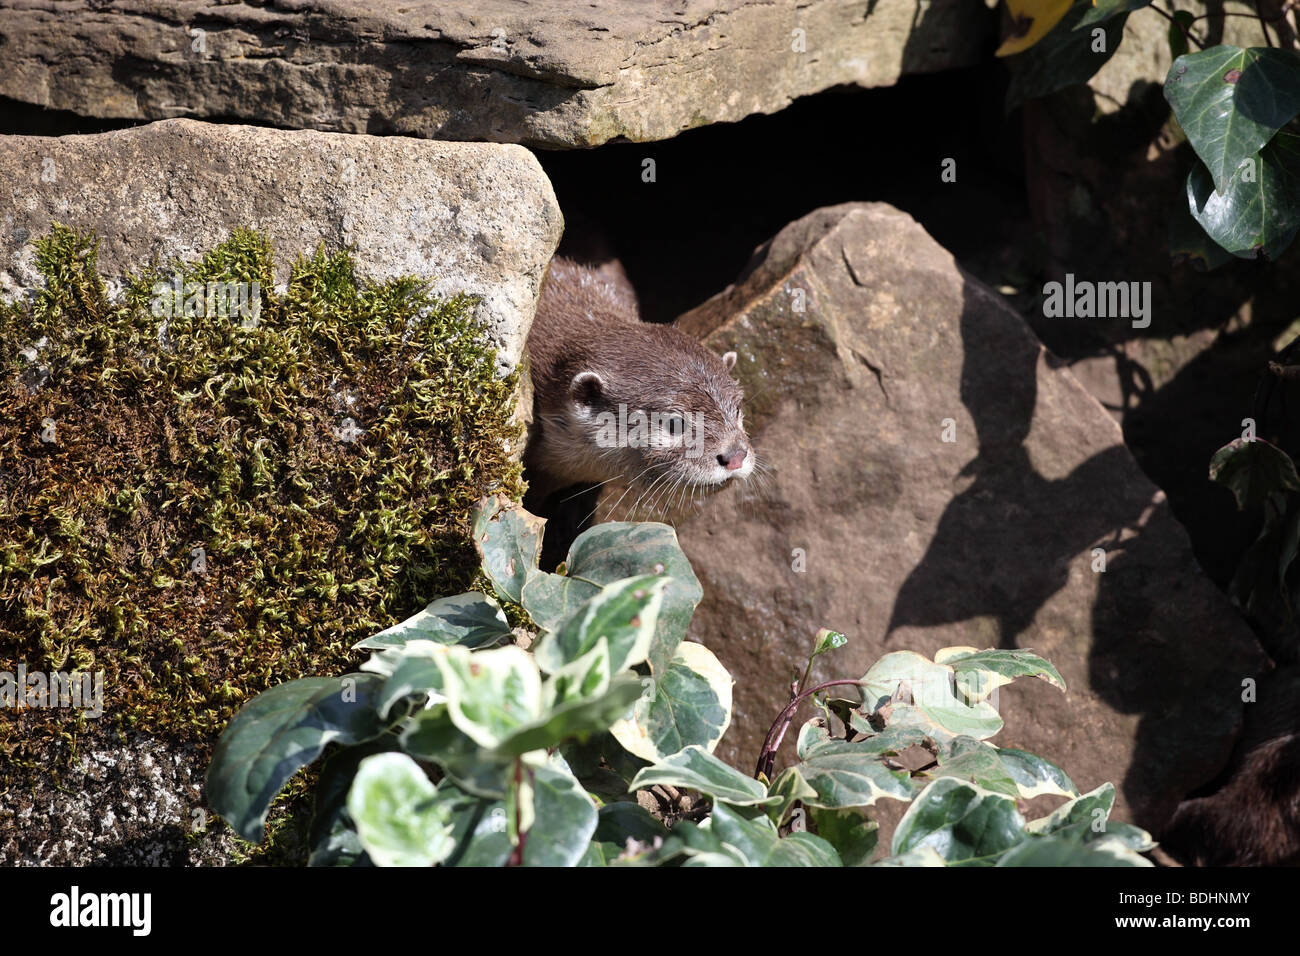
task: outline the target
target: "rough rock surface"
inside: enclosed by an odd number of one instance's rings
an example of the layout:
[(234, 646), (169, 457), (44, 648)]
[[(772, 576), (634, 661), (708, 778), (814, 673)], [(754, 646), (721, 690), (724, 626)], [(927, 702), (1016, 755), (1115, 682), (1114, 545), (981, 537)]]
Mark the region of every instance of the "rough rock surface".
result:
[(332, 249), (355, 243), (358, 273), (376, 281), (407, 273), (433, 278), (433, 290), (446, 296), (461, 291), (483, 296), (477, 314), (500, 348), (503, 366), (513, 367), (521, 356), (541, 280), (562, 229), (562, 219), (549, 181), (530, 151), (515, 145), (444, 143), (397, 137), (352, 136), (168, 120), (137, 128), (93, 135), (56, 137), (0, 137), (0, 179), (14, 187), (0, 194), (0, 293), (10, 296), (40, 287), (33, 240), (49, 231), (51, 220), (99, 233), (101, 271), (112, 277), (140, 267), (156, 255), (164, 265), (174, 257), (192, 258), (226, 238), (234, 227), (245, 226), (267, 233), (275, 247), (281, 282), (297, 254), (310, 254), (320, 241)]
[(180, 748), (145, 735), (133, 735), (129, 741), (82, 751), (70, 768), (57, 774), (21, 775), (22, 794), (9, 793), (10, 780), (0, 793), (0, 863), (7, 866), (62, 865), (176, 866), (181, 865), (222, 865), (231, 861), (237, 842), (230, 830), (205, 808), (201, 790), (207, 763), (198, 760), (191, 748)]
[[(113, 278), (150, 260), (194, 257), (222, 240), (237, 226), (250, 226), (270, 235), (283, 282), (293, 258), (323, 241), (330, 249), (353, 243), (359, 273), (377, 280), (407, 273), (435, 277), (434, 289), (443, 294), (465, 291), (484, 297), (477, 315), (496, 338), (505, 367), (518, 363), (535, 307), (537, 291), (563, 225), (550, 184), (530, 151), (517, 145), (467, 144), (217, 125), (171, 119), (139, 128), (90, 136), (0, 138), (0, 178), (14, 188), (0, 192), (0, 295), (29, 294), (42, 283), (34, 263), (34, 239), (48, 232), (52, 220), (99, 233), (101, 271)], [(0, 864), (79, 865), (92, 862), (143, 865), (222, 862), (230, 860), (233, 841), (225, 827), (208, 829), (199, 788), (207, 765), (192, 749), (138, 734), (127, 742), (96, 735), (67, 769), (54, 774), (11, 774), (0, 760)]]
[(780, 109), (794, 99), (838, 84), (887, 85), (908, 74), (971, 64), (979, 58), (997, 20), (984, 5), (963, 0), (933, 0), (919, 7), (913, 0), (683, 0), (578, 4), (563, 0), (286, 0), (272, 4), (183, 0), (0, 0), (0, 39), (7, 55), (0, 94), (27, 103), (112, 119), (225, 118), (344, 132), (398, 133), (455, 140), (489, 140), (552, 146), (588, 146), (619, 137), (639, 142), (665, 138), (692, 127)]
[[(677, 531), (706, 592), (691, 633), (714, 650), (735, 676), (736, 717), (718, 752), (740, 766), (750, 766), (818, 627), (830, 626), (849, 635), (849, 647), (818, 659), (815, 678), (858, 677), (883, 653), (908, 648), (928, 655), (948, 645), (1030, 648), (1055, 663), (1069, 685), (1068, 695), (1030, 679), (1000, 692), (1006, 728), (994, 742), (1026, 749), (1059, 763), (1082, 789), (1115, 782), (1118, 814), (1158, 832), (1183, 794), (1212, 777), (1224, 764), (1241, 720), (1241, 681), (1256, 674), (1263, 660), (1252, 635), (1194, 561), (1184, 530), (1126, 450), (1115, 422), (1067, 371), (1060, 370), (1026, 325), (993, 291), (966, 273), (910, 217), (885, 205), (849, 204), (817, 210), (786, 228), (758, 252), (740, 282), (678, 321), (718, 351), (736, 348), (747, 393), (747, 422), (758, 453), (771, 469), (767, 486), (716, 495)], [(1105, 572), (1094, 571), (1097, 547), (1105, 551)], [(796, 571), (796, 548), (806, 554), (806, 571)], [(949, 418), (954, 441), (941, 440)]]

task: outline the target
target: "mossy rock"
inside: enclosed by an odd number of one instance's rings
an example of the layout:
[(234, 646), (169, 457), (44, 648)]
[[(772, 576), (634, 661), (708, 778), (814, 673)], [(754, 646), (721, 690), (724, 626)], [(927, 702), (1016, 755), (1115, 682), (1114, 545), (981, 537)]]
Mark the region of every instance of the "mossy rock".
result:
[[(8, 711), (0, 722), (0, 765), (54, 768), (79, 746), (121, 731), (138, 731), (206, 750), (244, 700), (285, 680), (355, 667), (352, 643), (416, 611), (432, 598), (473, 587), (478, 569), (468, 522), (472, 506), (487, 493), (522, 494), (520, 467), (510, 454), (522, 438), (513, 414), (516, 379), (497, 377), (495, 350), (474, 320), (472, 298), (435, 299), (418, 277), (372, 284), (357, 279), (349, 253), (320, 250), (295, 262), (287, 288), (275, 290), (271, 244), (254, 232), (238, 231), (200, 260), (167, 271), (145, 264), (113, 299), (97, 269), (96, 239), (57, 225), (37, 245), (46, 287), (27, 300), (0, 306), (0, 660), (0, 670), (104, 672), (104, 715), (98, 722), (70, 708)], [(155, 286), (178, 275), (205, 288), (169, 316)], [(207, 283), (245, 283), (246, 309), (226, 309)]]

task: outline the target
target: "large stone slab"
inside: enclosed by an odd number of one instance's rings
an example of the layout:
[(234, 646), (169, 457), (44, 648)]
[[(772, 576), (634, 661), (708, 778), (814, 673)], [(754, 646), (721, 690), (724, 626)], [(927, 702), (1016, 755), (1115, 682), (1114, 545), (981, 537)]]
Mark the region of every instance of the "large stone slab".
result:
[(1158, 832), (1184, 793), (1215, 775), (1228, 755), (1242, 715), (1241, 681), (1256, 674), (1263, 661), (1253, 636), (1195, 562), (1184, 530), (1125, 448), (1115, 422), (991, 289), (967, 274), (910, 217), (885, 205), (847, 204), (816, 211), (786, 228), (757, 253), (740, 282), (678, 321), (716, 350), (736, 349), (755, 449), (771, 470), (766, 485), (712, 496), (703, 512), (677, 525), (680, 539), (705, 589), (691, 635), (716, 651), (735, 678), (736, 716), (719, 752), (742, 767), (751, 765), (819, 626), (846, 632), (849, 648), (818, 659), (815, 678), (858, 677), (884, 653), (908, 648), (928, 655), (948, 645), (1030, 648), (1054, 662), (1068, 683), (1068, 695), (1032, 680), (1000, 692), (1006, 727), (995, 743), (1028, 749), (1060, 764), (1082, 789), (1114, 781), (1120, 814)]
[(219, 118), (346, 132), (390, 132), (447, 139), (503, 141), (548, 146), (589, 146), (617, 138), (640, 141), (668, 138), (685, 129), (781, 109), (793, 99), (839, 84), (888, 85), (904, 75), (972, 64), (982, 56), (997, 18), (981, 4), (960, 0), (848, 2), (844, 0), (687, 0), (578, 4), (563, 0), (292, 0), (271, 4), (176, 0), (0, 0), (0, 36), (6, 53), (0, 96), (89, 116), (116, 119)]
[(266, 233), (275, 246), (282, 282), (296, 254), (310, 254), (320, 241), (332, 250), (354, 243), (358, 273), (378, 281), (407, 273), (432, 278), (434, 291), (447, 296), (462, 291), (483, 297), (477, 315), (499, 346), (503, 368), (512, 368), (522, 355), (541, 280), (564, 224), (548, 179), (529, 150), (513, 145), (433, 142), (401, 137), (354, 136), (170, 120), (132, 129), (87, 136), (0, 138), (0, 179), (13, 187), (0, 193), (0, 292), (8, 296), (39, 287), (33, 240), (49, 231), (52, 220), (100, 235), (100, 267), (107, 276), (121, 275), (157, 256), (164, 265), (174, 258), (194, 258), (242, 225)]
[[(10, 188), (0, 191), (0, 296), (28, 295), (43, 284), (35, 268), (35, 242), (55, 221), (98, 233), (100, 272), (118, 278), (158, 257), (161, 264), (203, 253), (241, 226), (255, 228), (271, 237), (282, 282), (296, 254), (310, 254), (320, 241), (332, 250), (352, 243), (359, 274), (377, 281), (405, 273), (434, 278), (433, 289), (444, 295), (462, 291), (483, 297), (476, 314), (497, 342), (502, 370), (519, 362), (542, 278), (563, 225), (549, 182), (531, 152), (518, 145), (444, 143), (425, 140), (215, 125), (188, 120), (173, 120), (94, 136), (0, 137), (0, 177)], [(46, 775), (0, 762), (0, 865), (219, 863), (231, 859), (232, 839), (224, 828), (211, 827), (200, 790), (209, 755), (204, 748), (146, 734), (118, 737), (107, 724), (78, 738), (78, 753)], [(0, 645), (0, 670), (14, 670), (13, 648)]]

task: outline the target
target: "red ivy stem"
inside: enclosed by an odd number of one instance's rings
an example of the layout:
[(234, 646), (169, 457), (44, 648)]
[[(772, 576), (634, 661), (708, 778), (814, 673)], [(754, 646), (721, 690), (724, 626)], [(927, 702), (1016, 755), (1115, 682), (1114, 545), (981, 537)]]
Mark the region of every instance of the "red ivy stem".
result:
[(507, 863), (508, 866), (517, 866), (522, 865), (523, 857), (527, 835), (522, 829), (522, 760), (517, 758), (515, 770), (515, 794), (516, 834), (519, 841), (514, 848)]
[(779, 714), (766, 735), (758, 760), (754, 776), (767, 775), (770, 779), (775, 759), (776, 751), (800, 704), (813, 695), (823, 690), (834, 686), (845, 685), (865, 686), (866, 681), (850, 679), (838, 679), (819, 684), (794, 697), (786, 707)]

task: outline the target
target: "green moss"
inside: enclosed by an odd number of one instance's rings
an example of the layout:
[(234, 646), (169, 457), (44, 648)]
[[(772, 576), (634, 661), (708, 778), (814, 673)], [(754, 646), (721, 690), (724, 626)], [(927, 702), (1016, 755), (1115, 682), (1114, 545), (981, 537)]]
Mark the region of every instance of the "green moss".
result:
[[(240, 230), (197, 262), (175, 266), (185, 281), (259, 283), (261, 311), (225, 315), (218, 300), (204, 296), (202, 315), (155, 316), (155, 283), (173, 279), (152, 266), (131, 278), (118, 302), (110, 302), (96, 263), (97, 241), (57, 225), (36, 247), (45, 287), (32, 301), (0, 305), (0, 662), (0, 670), (104, 671), (105, 718), (119, 725), (209, 745), (244, 700), (284, 680), (356, 666), (349, 645), (421, 608), (429, 599), (471, 587), (478, 569), (467, 522), (472, 506), (487, 493), (521, 494), (520, 472), (503, 447), (521, 437), (511, 417), (515, 380), (495, 376), (495, 353), (472, 318), (472, 299), (437, 300), (415, 277), (368, 285), (357, 280), (349, 254), (321, 250), (293, 265), (286, 292), (276, 294), (271, 245), (255, 233)], [(32, 710), (0, 719), (0, 758), (40, 761), (55, 735), (76, 741), (91, 725), (74, 711)], [(44, 338), (35, 363), (22, 352)], [(201, 547), (207, 571), (194, 568)]]

